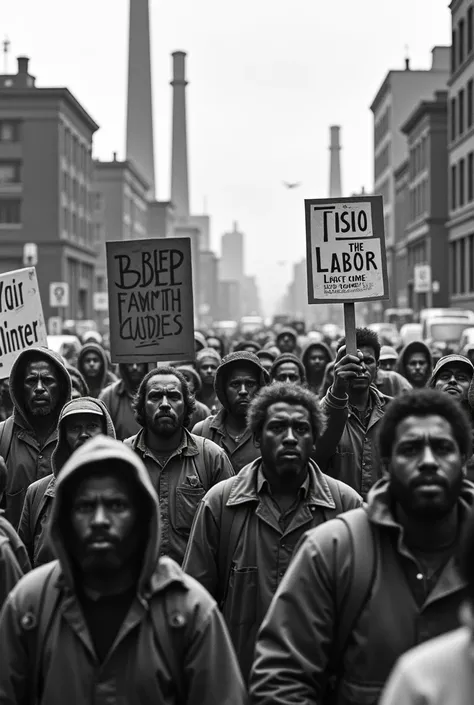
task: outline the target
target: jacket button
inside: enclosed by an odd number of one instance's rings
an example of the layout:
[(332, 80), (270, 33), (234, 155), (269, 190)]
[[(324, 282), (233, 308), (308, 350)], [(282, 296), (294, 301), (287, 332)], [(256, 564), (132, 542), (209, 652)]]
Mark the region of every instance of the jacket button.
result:
[(39, 455), (38, 458), (38, 459), (42, 459), (43, 457), (43, 455)]

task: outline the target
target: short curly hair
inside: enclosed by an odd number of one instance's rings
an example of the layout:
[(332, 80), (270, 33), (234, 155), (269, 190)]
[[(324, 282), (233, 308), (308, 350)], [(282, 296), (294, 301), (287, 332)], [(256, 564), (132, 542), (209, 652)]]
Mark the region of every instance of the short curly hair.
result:
[(320, 407), (318, 397), (309, 390), (301, 386), (286, 382), (275, 382), (270, 385), (263, 387), (251, 402), (247, 415), (247, 425), (254, 437), (258, 437), (261, 433), (264, 424), (267, 418), (267, 411), (270, 406), (277, 403), (286, 403), (294, 406), (298, 405), (302, 406), (308, 410), (310, 417), (314, 440), (315, 443), (321, 436), (325, 426), (325, 419), (324, 414)]
[(459, 403), (453, 400), (450, 395), (433, 389), (426, 388), (409, 391), (394, 398), (389, 404), (380, 422), (378, 436), (378, 443), (380, 454), (383, 459), (390, 458), (395, 440), (395, 432), (398, 425), (406, 418), (410, 416), (423, 417), (430, 415), (437, 415), (443, 417), (450, 425), (462, 455), (466, 457), (470, 457), (472, 450), (471, 426), (467, 415)]
[[(376, 361), (379, 361), (381, 346), (379, 338), (376, 332), (366, 327), (362, 327), (360, 328), (356, 328), (356, 343), (358, 348), (365, 346), (374, 349)], [(344, 337), (337, 342), (337, 350), (339, 350), (342, 346), (346, 344), (346, 338)]]
[(195, 399), (190, 389), (188, 382), (182, 373), (176, 368), (169, 366), (159, 366), (149, 371), (142, 380), (139, 387), (132, 404), (136, 421), (142, 427), (146, 427), (145, 404), (147, 385), (149, 380), (158, 375), (165, 375), (174, 376), (179, 379), (181, 386), (186, 409), (183, 425), (188, 428), (191, 418), (196, 406)]

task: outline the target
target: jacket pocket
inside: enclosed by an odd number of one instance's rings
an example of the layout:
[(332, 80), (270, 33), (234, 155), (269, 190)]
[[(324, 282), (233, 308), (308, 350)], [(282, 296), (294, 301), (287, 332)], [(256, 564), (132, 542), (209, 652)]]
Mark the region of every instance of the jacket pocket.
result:
[(177, 487), (176, 492), (176, 530), (188, 536), (199, 504), (205, 494), (205, 490), (202, 486), (196, 487), (182, 485)]

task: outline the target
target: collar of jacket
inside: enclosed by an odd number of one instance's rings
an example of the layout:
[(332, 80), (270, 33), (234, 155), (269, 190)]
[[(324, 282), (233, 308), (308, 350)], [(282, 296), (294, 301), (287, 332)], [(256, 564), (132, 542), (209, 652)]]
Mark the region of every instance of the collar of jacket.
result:
[[(224, 438), (228, 436), (225, 425), (225, 420), (228, 413), (226, 409), (222, 408), (217, 413), (213, 418), (210, 424), (210, 429), (215, 431)], [(252, 437), (251, 431), (247, 428), (241, 436), (239, 436), (239, 447), (245, 441)]]
[[(376, 409), (379, 414), (382, 413), (385, 407), (392, 398), (380, 392), (374, 385), (370, 385), (369, 390), (369, 405), (371, 408), (372, 413)], [(352, 410), (352, 406), (349, 398), (348, 400), (349, 413), (353, 413)]]
[[(260, 498), (258, 492), (258, 472), (262, 462), (260, 458), (245, 466), (232, 481), (232, 488), (226, 506), (234, 506), (248, 502), (259, 502)], [(309, 485), (305, 502), (309, 505), (318, 506), (329, 509), (335, 509), (336, 506), (328, 484), (324, 475), (315, 462), (310, 459), (308, 465), (308, 469)]]
[[(198, 448), (191, 433), (187, 429), (183, 427), (184, 436), (179, 446), (179, 454), (186, 456), (194, 456), (199, 454)], [(149, 453), (145, 439), (145, 429), (142, 428), (132, 441), (132, 447), (138, 449), (142, 454)], [(174, 453), (170, 454), (174, 456)]]

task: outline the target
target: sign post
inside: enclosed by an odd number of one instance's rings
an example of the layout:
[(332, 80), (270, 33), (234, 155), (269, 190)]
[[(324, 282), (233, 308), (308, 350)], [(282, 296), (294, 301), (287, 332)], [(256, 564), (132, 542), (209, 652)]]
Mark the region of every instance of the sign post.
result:
[(110, 343), (112, 361), (120, 363), (194, 360), (194, 328), (191, 250), (190, 237), (116, 241), (106, 242), (109, 301)]
[(388, 299), (389, 295), (386, 261), (382, 196), (360, 196), (362, 197), (327, 199), (313, 199), (305, 200), (307, 259), (308, 300), (309, 304), (328, 303), (342, 303), (344, 307), (344, 317), (347, 353), (356, 354), (355, 302)]

